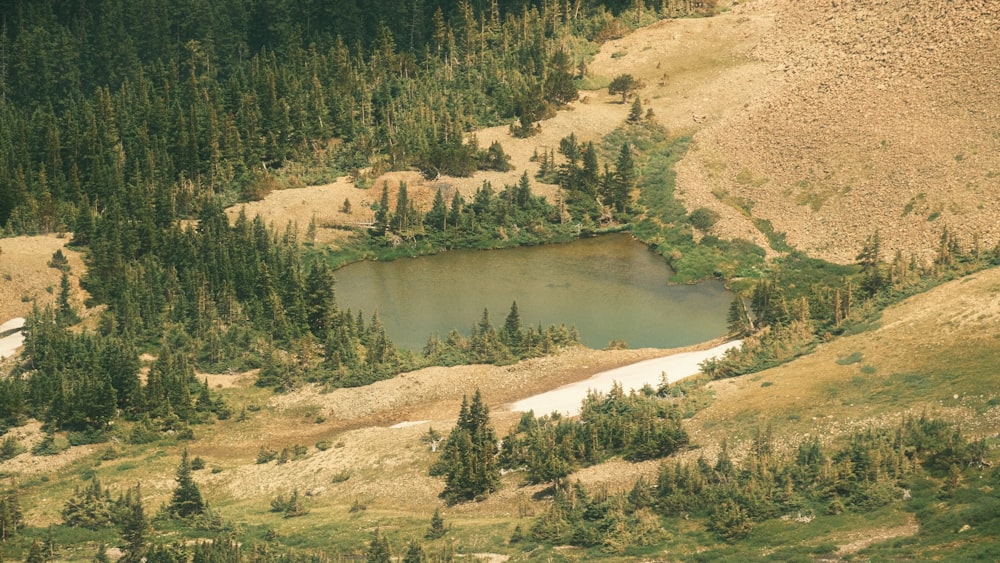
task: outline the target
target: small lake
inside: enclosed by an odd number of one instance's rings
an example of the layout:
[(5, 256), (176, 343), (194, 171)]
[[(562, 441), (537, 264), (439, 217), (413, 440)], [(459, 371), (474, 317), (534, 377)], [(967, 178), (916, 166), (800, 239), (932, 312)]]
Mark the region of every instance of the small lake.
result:
[(663, 259), (624, 233), (577, 240), (571, 243), (486, 251), (463, 250), (386, 262), (367, 261), (350, 264), (335, 271), (338, 306), (364, 312), (367, 321), (376, 308), (390, 338), (399, 348), (421, 350), (433, 332), (444, 338), (452, 328), (468, 335), (486, 307), (494, 324), (499, 330), (515, 300), (523, 325), (564, 324), (577, 327), (583, 344), (593, 348), (603, 348), (613, 339), (623, 340), (632, 348), (652, 347), (671, 348), (707, 341), (726, 334), (726, 315), (733, 296), (718, 280), (691, 285), (667, 285), (672, 272)]

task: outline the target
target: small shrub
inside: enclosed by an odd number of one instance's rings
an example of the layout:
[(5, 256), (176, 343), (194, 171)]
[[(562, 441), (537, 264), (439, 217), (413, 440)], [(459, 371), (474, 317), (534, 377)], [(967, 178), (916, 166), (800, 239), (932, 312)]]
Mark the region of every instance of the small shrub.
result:
[(692, 212), (689, 217), (689, 221), (693, 226), (701, 231), (708, 231), (720, 218), (720, 214), (713, 210), (704, 207), (700, 207)]
[(57, 249), (53, 255), (48, 263), (49, 267), (63, 271), (68, 271), (69, 269), (68, 260), (62, 252), (61, 249)]
[(197, 456), (192, 459), (191, 464), (191, 470), (200, 470), (205, 468), (206, 464), (204, 460), (199, 456)]
[(102, 443), (107, 441), (107, 435), (102, 431), (95, 429), (89, 429), (81, 431), (73, 431), (68, 433), (67, 436), (70, 445), (74, 446), (92, 444)]
[(47, 456), (56, 455), (61, 452), (63, 448), (61, 448), (56, 444), (54, 435), (50, 433), (51, 434), (46, 434), (42, 440), (32, 448), (31, 453), (35, 456)]
[(297, 489), (295, 489), (289, 498), (285, 499), (284, 495), (280, 495), (271, 501), (271, 512), (282, 512), (284, 517), (287, 518), (302, 516), (308, 513), (308, 509), (305, 508)]
[(6, 436), (1, 444), (0, 442), (0, 461), (5, 461), (15, 457), (26, 450), (13, 435)]
[(274, 460), (277, 458), (278, 454), (279, 453), (267, 446), (261, 446), (258, 452), (256, 460), (256, 464), (264, 464)]
[(848, 356), (836, 359), (836, 363), (839, 365), (849, 365), (853, 364), (858, 363), (863, 360), (863, 356), (861, 352), (854, 352)]
[(332, 476), (331, 482), (335, 484), (344, 482), (351, 478), (351, 472), (345, 469), (340, 471)]
[(332, 442), (329, 440), (323, 440), (316, 443), (316, 448), (320, 451), (326, 451), (332, 447)]
[(363, 511), (367, 509), (367, 504), (363, 502), (359, 499), (355, 498), (349, 510), (350, 513), (353, 513)]

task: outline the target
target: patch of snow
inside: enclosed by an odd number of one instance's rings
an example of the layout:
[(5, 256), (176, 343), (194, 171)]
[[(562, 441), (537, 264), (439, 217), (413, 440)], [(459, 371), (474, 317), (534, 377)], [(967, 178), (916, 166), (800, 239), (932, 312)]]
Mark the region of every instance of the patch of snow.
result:
[(742, 345), (740, 340), (734, 340), (706, 350), (679, 353), (643, 361), (598, 373), (585, 380), (571, 384), (515, 402), (509, 407), (513, 411), (525, 412), (530, 410), (539, 416), (555, 412), (570, 416), (578, 414), (582, 403), (589, 391), (608, 392), (617, 381), (625, 391), (641, 389), (645, 385), (658, 386), (665, 374), (667, 382), (672, 383), (693, 375), (700, 373), (699, 364), (708, 359), (720, 356), (728, 350)]
[(22, 317), (16, 317), (9, 320), (0, 325), (0, 334), (2, 334), (11, 331), (22, 329), (25, 325), (26, 319)]
[[(0, 326), (0, 357), (0, 361), (12, 356), (16, 353), (17, 349), (23, 345), (24, 337), (21, 331), (25, 324), (25, 320), (22, 316), (8, 320)], [(12, 333), (4, 336), (7, 333)]]
[(404, 428), (418, 425), (423, 424), (429, 422), (428, 420), (422, 420), (420, 421), (406, 421), (400, 422), (389, 427), (389, 428), (394, 429)]

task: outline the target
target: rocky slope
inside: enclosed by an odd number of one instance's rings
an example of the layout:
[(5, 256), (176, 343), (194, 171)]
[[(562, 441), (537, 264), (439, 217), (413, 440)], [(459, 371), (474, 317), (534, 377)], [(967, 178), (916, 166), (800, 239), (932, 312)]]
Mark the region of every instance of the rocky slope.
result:
[(984, 247), (1000, 243), (1000, 143), (1000, 66), (993, 61), (1000, 48), (1000, 4), (991, 0), (952, 2), (945, 0), (827, 0), (805, 3), (788, 0), (760, 0), (735, 9), (773, 14), (775, 24), (763, 33), (751, 55), (771, 67), (767, 88), (740, 111), (709, 125), (696, 135), (696, 146), (678, 168), (679, 183), (690, 208), (706, 205), (726, 212), (728, 219), (719, 224), (723, 234), (740, 235), (733, 227), (748, 206), (752, 216), (771, 220), (776, 230), (786, 232), (789, 243), (814, 255), (842, 262), (852, 261), (865, 238), (878, 227), (888, 251), (914, 252), (926, 258), (933, 252), (945, 224), (969, 246), (976, 235)]

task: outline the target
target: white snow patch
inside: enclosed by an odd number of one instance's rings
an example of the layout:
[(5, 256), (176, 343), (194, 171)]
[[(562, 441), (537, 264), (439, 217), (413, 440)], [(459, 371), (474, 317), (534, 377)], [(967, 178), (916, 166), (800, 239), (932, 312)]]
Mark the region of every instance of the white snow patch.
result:
[(7, 321), (0, 325), (0, 334), (2, 334), (11, 331), (22, 329), (25, 325), (26, 319), (22, 317), (17, 317)]
[(608, 392), (617, 381), (625, 391), (641, 389), (645, 385), (658, 386), (664, 374), (668, 382), (672, 383), (699, 373), (699, 364), (707, 359), (720, 356), (728, 350), (742, 345), (740, 340), (734, 340), (709, 349), (691, 352), (684, 352), (643, 361), (598, 373), (585, 380), (571, 384), (515, 402), (508, 407), (513, 411), (525, 412), (530, 410), (539, 416), (555, 412), (570, 416), (578, 414), (582, 403), (589, 391)]
[(406, 421), (400, 422), (389, 427), (389, 428), (394, 429), (404, 428), (418, 425), (423, 424), (429, 422), (428, 420), (422, 420), (420, 421)]
[(17, 317), (9, 320), (0, 325), (0, 360), (8, 358), (14, 355), (18, 348), (22, 346), (24, 341), (24, 337), (21, 331), (25, 324), (25, 319), (22, 317)]

